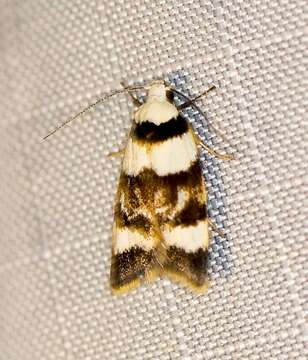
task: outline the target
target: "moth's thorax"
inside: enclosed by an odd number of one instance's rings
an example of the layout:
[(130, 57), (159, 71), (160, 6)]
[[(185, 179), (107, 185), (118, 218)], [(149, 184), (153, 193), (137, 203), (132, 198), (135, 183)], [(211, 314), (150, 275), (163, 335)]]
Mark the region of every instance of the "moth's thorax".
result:
[(173, 118), (177, 117), (178, 111), (174, 104), (170, 103), (167, 97), (168, 88), (162, 81), (158, 81), (153, 83), (149, 86), (148, 91), (147, 98), (144, 104), (139, 107), (135, 113), (135, 122), (138, 123), (146, 121), (152, 122), (157, 125), (168, 121)]
[(168, 87), (161, 81), (154, 81), (148, 88), (148, 95), (147, 93), (148, 99), (152, 99), (154, 98), (161, 101), (167, 101), (167, 97), (166, 94)]

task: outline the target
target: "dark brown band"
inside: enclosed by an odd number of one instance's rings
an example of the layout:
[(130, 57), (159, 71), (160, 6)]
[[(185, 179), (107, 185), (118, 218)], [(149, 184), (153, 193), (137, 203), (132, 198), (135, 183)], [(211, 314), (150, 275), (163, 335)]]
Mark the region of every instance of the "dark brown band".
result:
[(142, 141), (148, 143), (152, 143), (161, 142), (169, 139), (175, 137), (180, 136), (187, 132), (189, 128), (186, 120), (183, 116), (179, 114), (176, 118), (173, 118), (166, 122), (157, 125), (152, 122), (148, 121), (136, 124), (135, 125), (132, 132), (132, 137), (138, 141)]

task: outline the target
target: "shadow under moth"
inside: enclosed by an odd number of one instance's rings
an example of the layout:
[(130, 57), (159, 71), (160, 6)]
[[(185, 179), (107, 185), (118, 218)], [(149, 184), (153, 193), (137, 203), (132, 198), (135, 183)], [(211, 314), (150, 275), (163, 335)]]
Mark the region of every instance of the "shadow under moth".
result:
[[(142, 283), (152, 281), (157, 277), (165, 275), (198, 293), (203, 293), (209, 286), (207, 269), (209, 240), (209, 225), (216, 231), (220, 232), (208, 216), (207, 208), (208, 196), (200, 164), (200, 145), (211, 155), (229, 161), (233, 156), (219, 154), (201, 141), (190, 124), (180, 112), (191, 105), (199, 109), (194, 102), (214, 88), (214, 85), (207, 91), (192, 99), (172, 88), (162, 80), (152, 82), (149, 86), (126, 87), (107, 95), (92, 104), (48, 134), (45, 139), (61, 128), (99, 103), (116, 94), (127, 91), (131, 97), (136, 107), (133, 117), (132, 125), (124, 153), (114, 209), (114, 221), (112, 235), (112, 252), (110, 282), (113, 293), (120, 294), (137, 287)], [(146, 99), (142, 104), (131, 92), (141, 88), (148, 90)], [(185, 99), (185, 102), (178, 106), (173, 102), (175, 94)]]

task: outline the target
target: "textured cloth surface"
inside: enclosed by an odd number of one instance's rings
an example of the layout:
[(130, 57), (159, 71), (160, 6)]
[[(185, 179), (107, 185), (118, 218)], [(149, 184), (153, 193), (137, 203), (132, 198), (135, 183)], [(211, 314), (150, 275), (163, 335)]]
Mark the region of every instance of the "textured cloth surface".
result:
[[(73, 359), (306, 359), (308, 355), (305, 349), (305, 282), (307, 278), (305, 241), (307, 234), (307, 128), (304, 79), (307, 75), (304, 13), (308, 10), (305, 0), (288, 1), (278, 0), (237, 1), (69, 0), (58, 1), (34, 0), (0, 0), (0, 341), (0, 360)], [(203, 154), (205, 176), (210, 192), (210, 214), (219, 226), (225, 228), (226, 238), (214, 236), (211, 248), (210, 270), (212, 286), (206, 295), (197, 296), (164, 278), (122, 297), (111, 296), (108, 282), (110, 259), (112, 209), (120, 163), (120, 158), (107, 159), (107, 153), (123, 147), (130, 124), (131, 103), (126, 96), (121, 95), (100, 106), (44, 142), (42, 138), (51, 129), (109, 90), (118, 88), (121, 80), (131, 83), (147, 82), (154, 78), (165, 78), (191, 96), (214, 84), (219, 88), (199, 103), (209, 122), (215, 123), (226, 135), (228, 142), (210, 132), (202, 117), (190, 109), (186, 113), (207, 143), (223, 151), (236, 152), (236, 160), (225, 163)]]

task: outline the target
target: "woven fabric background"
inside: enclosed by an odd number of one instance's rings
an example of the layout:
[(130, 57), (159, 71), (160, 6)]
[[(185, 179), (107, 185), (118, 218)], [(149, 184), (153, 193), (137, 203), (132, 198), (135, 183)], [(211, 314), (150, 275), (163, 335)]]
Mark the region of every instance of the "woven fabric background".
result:
[[(307, 1), (263, 0), (251, 1), (185, 0), (115, 0), (0, 0), (0, 352), (0, 360), (185, 359), (306, 359), (305, 296), (304, 286), (307, 281), (307, 188), (307, 153), (308, 131), (306, 113), (307, 48), (304, 42)], [(222, 151), (235, 152), (236, 160), (226, 163), (203, 155), (205, 176), (210, 189), (211, 216), (226, 233), (224, 240), (216, 236), (212, 240), (210, 268), (212, 287), (206, 295), (197, 296), (164, 278), (122, 297), (112, 296), (108, 285), (113, 201), (121, 159), (107, 159), (107, 154), (123, 146), (130, 123), (131, 103), (125, 95), (112, 99), (44, 142), (40, 139), (52, 129), (106, 92), (119, 87), (120, 80), (125, 80), (131, 84), (149, 81), (154, 78), (165, 78), (189, 95), (197, 94), (213, 83), (219, 88), (199, 103), (210, 121), (222, 129), (229, 141), (225, 142), (208, 129), (202, 117), (190, 109), (187, 114), (203, 138)]]

